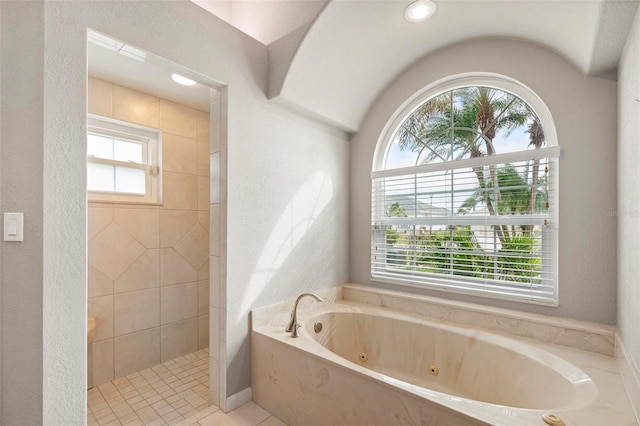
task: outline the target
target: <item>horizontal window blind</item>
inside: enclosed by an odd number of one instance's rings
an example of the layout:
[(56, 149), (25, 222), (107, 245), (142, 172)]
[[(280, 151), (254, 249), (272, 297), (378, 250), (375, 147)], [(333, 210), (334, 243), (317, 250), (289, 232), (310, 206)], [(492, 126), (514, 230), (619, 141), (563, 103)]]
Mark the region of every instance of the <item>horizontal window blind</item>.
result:
[(555, 304), (557, 300), (557, 258), (556, 187), (556, 162), (560, 152), (558, 146), (455, 161), (434, 163), (408, 168), (385, 170), (372, 173), (372, 204), (371, 275), (374, 280), (467, 293), (482, 294), (493, 297), (544, 304)]

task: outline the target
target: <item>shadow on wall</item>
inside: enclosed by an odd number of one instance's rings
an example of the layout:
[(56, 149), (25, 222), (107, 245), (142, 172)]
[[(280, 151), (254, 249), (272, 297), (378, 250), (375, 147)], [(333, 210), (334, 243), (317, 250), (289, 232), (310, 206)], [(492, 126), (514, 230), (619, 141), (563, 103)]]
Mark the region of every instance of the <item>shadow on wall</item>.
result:
[[(285, 207), (274, 225), (260, 253), (255, 267), (247, 273), (249, 282), (241, 304), (241, 308), (230, 320), (229, 327), (246, 330), (243, 339), (232, 344), (228, 368), (228, 376), (236, 379), (233, 383), (229, 383), (228, 395), (242, 391), (251, 381), (250, 323), (246, 318), (256, 302), (270, 300), (283, 300), (288, 297), (288, 291), (295, 288), (296, 293), (318, 289), (318, 284), (324, 279), (334, 277), (336, 267), (334, 255), (343, 250), (332, 242), (338, 240), (335, 234), (341, 213), (338, 204), (341, 197), (330, 175), (325, 172), (314, 172), (300, 187)], [(313, 248), (319, 245), (326, 247), (333, 244), (330, 249), (317, 251)], [(274, 291), (278, 293), (266, 295), (266, 291)]]
[(259, 257), (250, 280), (240, 308), (241, 313), (248, 312), (262, 293), (268, 286), (274, 275), (279, 271), (283, 264), (299, 244), (305, 235), (309, 232), (320, 215), (330, 203), (334, 195), (333, 183), (330, 176), (325, 172), (316, 172), (304, 183), (284, 209), (272, 231)]

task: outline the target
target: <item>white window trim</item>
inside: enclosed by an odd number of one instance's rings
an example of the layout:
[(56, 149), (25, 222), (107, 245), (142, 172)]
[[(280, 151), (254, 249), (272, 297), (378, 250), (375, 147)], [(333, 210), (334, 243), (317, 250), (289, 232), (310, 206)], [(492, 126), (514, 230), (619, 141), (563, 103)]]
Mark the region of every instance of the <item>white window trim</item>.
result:
[[(558, 307), (559, 302), (558, 263), (558, 220), (559, 190), (558, 161), (560, 153), (555, 125), (551, 113), (540, 97), (528, 87), (514, 79), (494, 73), (469, 73), (451, 76), (428, 85), (404, 102), (395, 112), (382, 131), (375, 149), (371, 174), (372, 184), (372, 192), (371, 207), (375, 205), (375, 178), (411, 174), (441, 167), (450, 168), (453, 162), (443, 165), (438, 164), (392, 169), (384, 169), (386, 158), (395, 134), (406, 118), (425, 102), (445, 92), (467, 86), (485, 86), (512, 93), (526, 102), (538, 117), (544, 130), (547, 147), (532, 155), (549, 158), (555, 177), (549, 189), (556, 199), (547, 213), (551, 223), (544, 244), (552, 253), (553, 264), (542, 267), (551, 269), (552, 293), (540, 297), (532, 292), (504, 292), (500, 288), (496, 289), (489, 284), (478, 282), (476, 286), (469, 286), (469, 278), (452, 276), (435, 276), (429, 279), (427, 283), (412, 281), (410, 274), (394, 276), (390, 273), (381, 278), (374, 273), (373, 225), (378, 219), (372, 216), (370, 275), (372, 281), (393, 284), (408, 287), (427, 289), (526, 303)], [(483, 158), (483, 164), (506, 162), (512, 157), (522, 156), (522, 152), (494, 155), (492, 159)], [(471, 163), (478, 159), (458, 160)]]
[(87, 133), (94, 132), (98, 134), (116, 136), (122, 136), (126, 139), (144, 141), (143, 154), (147, 159), (147, 164), (126, 163), (119, 161), (86, 156), (88, 162), (121, 166), (132, 168), (144, 169), (146, 173), (146, 186), (148, 190), (146, 194), (137, 194), (119, 193), (104, 191), (88, 191), (88, 202), (117, 203), (155, 205), (162, 205), (162, 134), (161, 130), (94, 114), (88, 114)]
[(372, 171), (384, 170), (384, 163), (394, 135), (406, 117), (410, 115), (421, 105), (428, 100), (450, 90), (467, 86), (486, 86), (509, 92), (526, 101), (538, 117), (545, 131), (545, 136), (547, 147), (558, 146), (558, 142), (555, 124), (551, 113), (540, 97), (528, 87), (512, 78), (494, 73), (468, 73), (451, 76), (428, 85), (404, 102), (394, 113), (391, 119), (385, 126), (378, 141), (374, 155)]

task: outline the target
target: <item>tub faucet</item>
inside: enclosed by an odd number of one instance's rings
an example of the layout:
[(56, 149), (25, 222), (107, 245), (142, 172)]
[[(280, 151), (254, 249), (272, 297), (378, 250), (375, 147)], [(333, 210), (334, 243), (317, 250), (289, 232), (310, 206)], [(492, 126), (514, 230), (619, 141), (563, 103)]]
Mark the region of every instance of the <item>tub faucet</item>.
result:
[(301, 299), (307, 296), (312, 297), (319, 302), (325, 301), (320, 297), (313, 293), (303, 293), (296, 299), (293, 310), (292, 309), (290, 320), (286, 328), (286, 332), (291, 332), (294, 339), (299, 337), (298, 329), (300, 326), (297, 321), (297, 306)]

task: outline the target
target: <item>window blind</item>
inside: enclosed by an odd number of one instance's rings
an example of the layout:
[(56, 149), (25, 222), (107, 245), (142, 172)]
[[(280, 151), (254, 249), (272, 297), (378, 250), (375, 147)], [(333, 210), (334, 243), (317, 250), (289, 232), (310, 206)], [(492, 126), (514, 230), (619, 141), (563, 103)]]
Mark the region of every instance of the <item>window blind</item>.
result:
[(432, 164), (372, 172), (371, 276), (374, 280), (453, 291), (542, 304), (557, 304), (557, 216), (556, 195), (558, 146)]

